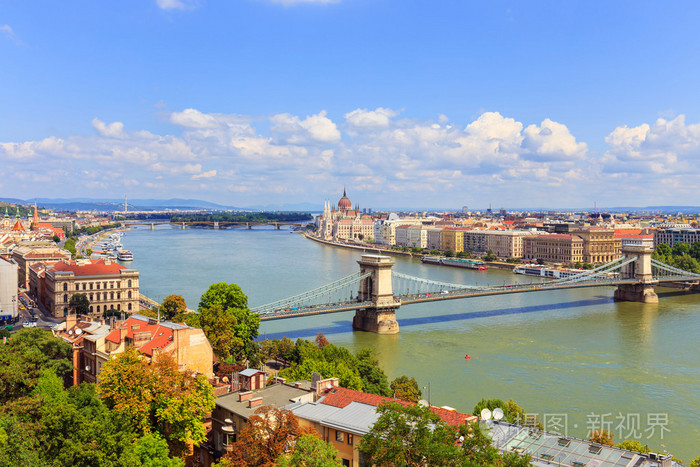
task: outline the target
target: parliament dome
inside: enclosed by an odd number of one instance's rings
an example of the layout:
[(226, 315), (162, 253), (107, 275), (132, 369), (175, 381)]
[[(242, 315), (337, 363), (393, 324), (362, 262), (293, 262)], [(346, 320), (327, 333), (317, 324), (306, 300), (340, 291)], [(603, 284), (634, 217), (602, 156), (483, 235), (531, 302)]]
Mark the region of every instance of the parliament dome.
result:
[(339, 200), (338, 205), (338, 210), (344, 211), (352, 209), (352, 204), (348, 197), (346, 196), (346, 192), (344, 188), (343, 197)]

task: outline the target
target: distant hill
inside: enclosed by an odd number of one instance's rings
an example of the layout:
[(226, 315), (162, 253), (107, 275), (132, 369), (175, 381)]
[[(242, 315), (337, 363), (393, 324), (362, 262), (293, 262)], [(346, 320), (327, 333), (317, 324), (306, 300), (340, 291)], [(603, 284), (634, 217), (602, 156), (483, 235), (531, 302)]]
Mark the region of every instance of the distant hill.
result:
[[(84, 210), (122, 211), (124, 206), (123, 200), (115, 199), (69, 198), (32, 198), (25, 200), (10, 198), (4, 198), (0, 201), (30, 205), (36, 203), (41, 206), (54, 209), (71, 211)], [(234, 207), (221, 205), (203, 200), (191, 199), (181, 199), (176, 198), (167, 200), (155, 199), (128, 199), (129, 210), (144, 210), (185, 209), (230, 210), (241, 209)]]
[(252, 210), (265, 211), (285, 211), (308, 212), (323, 212), (323, 205), (315, 203), (295, 203), (293, 204), (279, 204), (257, 205), (249, 206), (246, 208)]

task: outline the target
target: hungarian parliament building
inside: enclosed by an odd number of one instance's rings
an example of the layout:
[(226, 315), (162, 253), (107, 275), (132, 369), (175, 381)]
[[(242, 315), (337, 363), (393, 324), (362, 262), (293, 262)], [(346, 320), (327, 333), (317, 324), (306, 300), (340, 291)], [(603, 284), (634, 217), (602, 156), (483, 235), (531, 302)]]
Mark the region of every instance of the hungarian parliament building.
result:
[(359, 205), (354, 208), (344, 189), (342, 198), (338, 201), (337, 208), (333, 209), (327, 200), (324, 204), (324, 210), (322, 215), (317, 218), (317, 233), (319, 237), (325, 240), (349, 240), (366, 241), (374, 238), (374, 221), (371, 215), (360, 213)]

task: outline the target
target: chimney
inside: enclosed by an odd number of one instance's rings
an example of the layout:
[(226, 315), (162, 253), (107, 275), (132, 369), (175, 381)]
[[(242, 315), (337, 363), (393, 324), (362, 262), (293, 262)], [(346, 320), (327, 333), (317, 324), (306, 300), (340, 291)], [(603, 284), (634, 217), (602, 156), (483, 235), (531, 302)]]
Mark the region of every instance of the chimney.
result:
[(239, 401), (243, 401), (251, 399), (253, 394), (252, 391), (245, 391), (247, 392), (243, 392), (239, 393)]
[(71, 315), (70, 314), (66, 316), (66, 331), (67, 331), (74, 327), (77, 323), (77, 315), (74, 315), (76, 314)]
[(302, 384), (299, 382), (295, 382), (294, 385), (295, 388), (301, 388)]
[(248, 406), (249, 408), (256, 407), (262, 405), (262, 402), (263, 398), (261, 397), (256, 397), (258, 398), (253, 398), (249, 400), (249, 404)]
[(120, 341), (124, 341), (128, 333), (128, 328), (126, 327), (121, 327), (120, 330)]
[(339, 386), (339, 380), (336, 376), (336, 378), (330, 378), (319, 381), (316, 384), (316, 393), (319, 394), (328, 389), (334, 388)]

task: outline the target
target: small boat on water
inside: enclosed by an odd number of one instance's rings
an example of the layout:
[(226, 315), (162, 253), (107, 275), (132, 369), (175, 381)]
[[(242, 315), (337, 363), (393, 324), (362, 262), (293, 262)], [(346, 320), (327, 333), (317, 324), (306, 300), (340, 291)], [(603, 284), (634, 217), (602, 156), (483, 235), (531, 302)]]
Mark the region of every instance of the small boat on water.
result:
[(483, 261), (470, 259), (456, 258), (432, 256), (426, 256), (421, 259), (423, 263), (433, 264), (463, 268), (481, 271), (488, 271), (488, 266)]
[(125, 261), (123, 262), (129, 261), (133, 261), (133, 254), (128, 250), (118, 250), (116, 256), (119, 261)]

